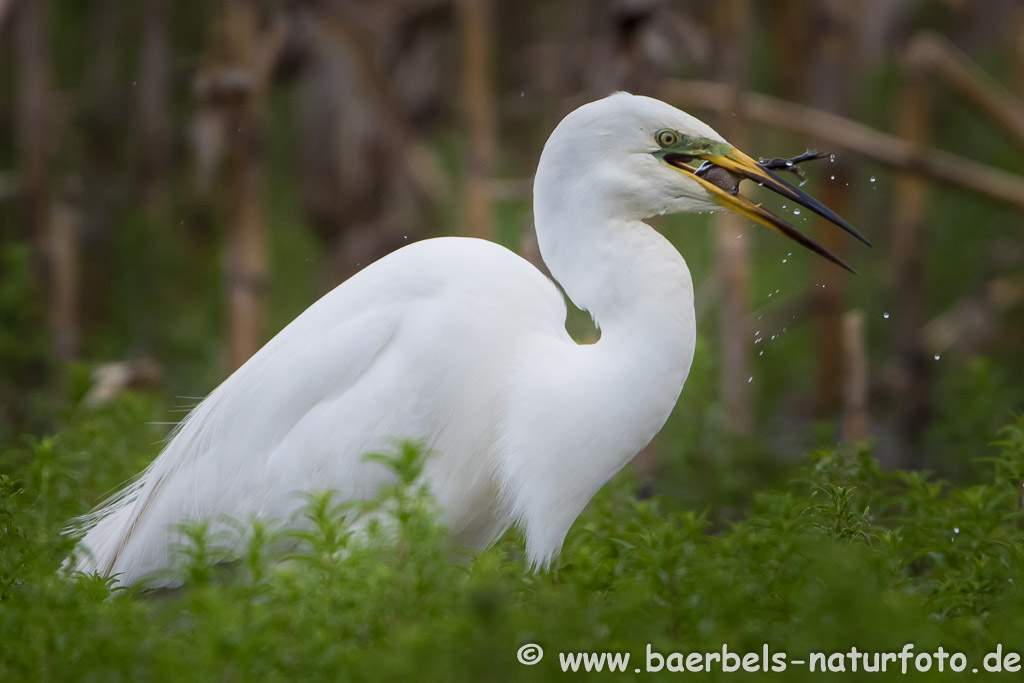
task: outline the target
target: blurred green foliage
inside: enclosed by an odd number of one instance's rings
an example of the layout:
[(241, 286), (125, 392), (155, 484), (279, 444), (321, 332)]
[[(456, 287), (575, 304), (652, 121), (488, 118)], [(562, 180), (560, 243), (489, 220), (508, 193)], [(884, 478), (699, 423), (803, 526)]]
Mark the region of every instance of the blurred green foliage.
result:
[[(758, 492), (747, 515), (712, 532), (705, 514), (680, 510), (667, 498), (636, 499), (634, 477), (625, 472), (604, 489), (572, 528), (557, 570), (535, 576), (524, 567), (521, 543), (514, 533), (474, 559), (458, 561), (436, 521), (430, 492), (416, 483), (422, 455), (412, 444), (375, 458), (395, 470), (398, 483), (357, 506), (376, 520), (354, 535), (344, 521), (353, 504), (338, 505), (328, 492), (309, 494), (302, 529), (290, 531), (268, 522), (239, 525), (247, 540), (231, 564), (214, 567), (219, 545), (199, 523), (187, 526), (181, 589), (148, 592), (136, 588), (114, 590), (102, 579), (58, 572), (73, 543), (60, 532), (69, 517), (82, 512), (157, 448), (158, 429), (143, 420), (160, 412), (153, 400), (128, 394), (105, 408), (79, 412), (59, 436), (31, 441), (4, 455), (0, 484), (0, 643), (0, 680), (542, 680), (560, 677), (558, 652), (627, 651), (642, 669), (648, 642), (656, 652), (760, 652), (763, 644), (794, 659), (814, 651), (898, 651), (908, 642), (919, 652), (962, 651), (974, 667), (997, 644), (1020, 649), (1024, 602), (1017, 579), (1024, 554), (1020, 493), (1024, 470), (1024, 416), (1002, 430), (983, 484), (958, 487), (918, 472), (885, 472), (866, 449), (817, 450), (799, 468), (799, 477), (775, 490)], [(517, 663), (516, 652), (524, 643), (540, 643), (548, 655), (533, 667)], [(819, 680), (803, 667), (792, 665), (779, 680)], [(701, 680), (728, 680), (719, 669)]]

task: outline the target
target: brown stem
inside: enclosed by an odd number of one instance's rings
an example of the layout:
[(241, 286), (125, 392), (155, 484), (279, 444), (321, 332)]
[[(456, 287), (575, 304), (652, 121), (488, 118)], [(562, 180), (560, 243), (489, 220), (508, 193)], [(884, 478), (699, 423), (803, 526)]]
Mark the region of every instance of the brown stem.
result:
[(484, 238), (493, 237), (493, 212), (490, 182), (496, 153), (494, 100), (491, 79), (491, 45), (494, 39), (491, 0), (459, 0), (456, 5), (458, 13), (462, 50), (461, 73), (461, 102), (464, 121), (466, 125), (466, 168), (463, 192), (462, 231), (465, 235)]
[[(839, 116), (758, 93), (748, 92), (745, 96), (747, 116), (752, 120), (785, 130), (789, 130), (871, 158), (900, 170), (934, 179), (1024, 208), (1024, 180), (1021, 176), (994, 168), (957, 155), (933, 148), (920, 147), (903, 138), (876, 130), (864, 124)], [(732, 100), (728, 86), (718, 82), (669, 80), (662, 84), (661, 98), (678, 105), (702, 107), (719, 111), (729, 111)]]
[[(716, 215), (718, 241), (716, 251), (718, 276), (720, 285), (719, 319), (719, 344), (721, 351), (720, 395), (725, 411), (725, 428), (732, 433), (746, 435), (753, 431), (754, 416), (751, 377), (751, 338), (747, 314), (750, 304), (750, 273), (747, 240), (742, 238), (747, 221), (736, 213), (723, 212)], [(748, 49), (751, 31), (749, 2), (745, 0), (728, 0), (718, 4), (716, 20), (721, 44), (731, 48), (723, 51), (719, 72), (728, 89), (730, 101), (729, 113), (720, 117), (719, 127), (736, 145), (743, 146), (746, 135), (745, 104), (744, 96), (748, 77)]]

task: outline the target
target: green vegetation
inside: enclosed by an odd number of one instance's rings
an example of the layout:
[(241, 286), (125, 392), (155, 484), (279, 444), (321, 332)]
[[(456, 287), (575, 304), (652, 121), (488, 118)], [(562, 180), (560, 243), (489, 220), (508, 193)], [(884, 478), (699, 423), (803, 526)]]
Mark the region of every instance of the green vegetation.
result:
[[(156, 428), (145, 423), (162, 409), (154, 399), (128, 394), (101, 410), (78, 409), (58, 436), (29, 442), (5, 455), (0, 482), (0, 643), (0, 680), (503, 680), (561, 677), (558, 653), (581, 651), (630, 652), (629, 677), (646, 678), (646, 644), (656, 652), (761, 652), (764, 644), (795, 659), (813, 652), (897, 652), (911, 642), (915, 652), (963, 652), (972, 668), (1000, 642), (1006, 651), (1020, 651), (1024, 604), (1018, 581), (1024, 548), (1019, 494), (1024, 476), (1024, 416), (1002, 430), (997, 443), (964, 456), (984, 459), (988, 482), (959, 488), (917, 472), (884, 472), (866, 449), (818, 451), (805, 460), (796, 479), (775, 491), (757, 493), (742, 520), (727, 524), (703, 514), (675, 509), (667, 498), (636, 499), (636, 482), (627, 471), (606, 487), (571, 530), (557, 571), (536, 575), (525, 570), (520, 540), (513, 534), (472, 560), (456, 560), (436, 523), (429, 492), (414, 484), (422, 455), (409, 445), (377, 460), (393, 468), (402, 483), (362, 506), (382, 519), (357, 536), (346, 531), (342, 518), (349, 510), (324, 493), (310, 495), (302, 533), (257, 524), (238, 560), (212, 568), (217, 545), (201, 525), (189, 526), (184, 588), (171, 591), (111, 590), (101, 578), (62, 575), (58, 567), (73, 543), (61, 533), (62, 526), (155, 452)], [(529, 667), (516, 662), (517, 649), (535, 642), (547, 651), (544, 660)], [(791, 665), (783, 680), (819, 680), (803, 666)], [(731, 678), (718, 666), (701, 680)]]

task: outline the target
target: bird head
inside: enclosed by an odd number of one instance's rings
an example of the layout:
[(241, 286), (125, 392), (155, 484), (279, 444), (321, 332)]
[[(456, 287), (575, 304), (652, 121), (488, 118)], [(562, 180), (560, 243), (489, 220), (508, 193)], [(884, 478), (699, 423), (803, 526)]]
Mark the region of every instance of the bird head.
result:
[[(566, 116), (553, 133), (545, 147), (535, 187), (538, 197), (543, 196), (543, 187), (557, 177), (561, 185), (573, 178), (590, 189), (587, 201), (598, 202), (605, 213), (627, 220), (677, 213), (728, 208), (770, 228), (848, 270), (852, 269), (823, 247), (765, 208), (736, 192), (738, 179), (749, 179), (827, 219), (867, 244), (867, 240), (840, 216), (729, 143), (707, 124), (664, 102), (648, 97), (619, 93), (585, 105)], [(720, 176), (706, 173), (712, 167)], [(545, 163), (545, 156), (558, 163)]]

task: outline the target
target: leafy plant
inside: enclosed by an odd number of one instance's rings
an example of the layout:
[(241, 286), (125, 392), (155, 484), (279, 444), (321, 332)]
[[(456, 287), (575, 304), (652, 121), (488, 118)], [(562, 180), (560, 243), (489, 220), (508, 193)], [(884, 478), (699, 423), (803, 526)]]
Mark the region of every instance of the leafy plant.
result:
[[(531, 680), (561, 677), (558, 652), (629, 652), (642, 668), (647, 645), (657, 652), (760, 652), (765, 645), (794, 657), (811, 652), (897, 651), (910, 641), (919, 652), (945, 645), (977, 662), (1000, 641), (1011, 648), (1024, 623), (1024, 602), (1017, 581), (1024, 551), (1017, 497), (1024, 428), (1020, 418), (1003, 432), (989, 483), (955, 487), (919, 473), (884, 471), (866, 450), (815, 451), (790, 485), (754, 494), (751, 510), (729, 526), (712, 525), (705, 513), (675, 510), (666, 498), (637, 499), (635, 481), (626, 472), (604, 488), (574, 526), (555, 571), (530, 574), (516, 532), (470, 560), (451, 543), (420, 475), (427, 452), (410, 442), (369, 458), (391, 470), (394, 483), (370, 501), (341, 502), (329, 491), (309, 493), (297, 522), (237, 520), (228, 525), (184, 524), (182, 587), (171, 591), (111, 590), (110, 580), (61, 572), (71, 542), (60, 533), (66, 517), (84, 510), (97, 494), (91, 443), (101, 445), (127, 468), (136, 439), (116, 417), (141, 408), (129, 396), (105, 410), (80, 413), (61, 435), (28, 443), (4, 463), (8, 471), (0, 475), (0, 641), (7, 643), (0, 658), (2, 680), (127, 680), (344, 678), (354, 680)], [(540, 643), (549, 654), (530, 668), (515, 660), (523, 643)], [(811, 672), (791, 667), (785, 680), (816, 680)], [(720, 669), (704, 678), (728, 680)]]

